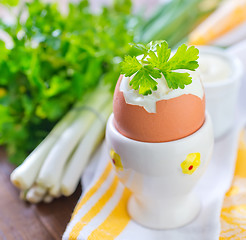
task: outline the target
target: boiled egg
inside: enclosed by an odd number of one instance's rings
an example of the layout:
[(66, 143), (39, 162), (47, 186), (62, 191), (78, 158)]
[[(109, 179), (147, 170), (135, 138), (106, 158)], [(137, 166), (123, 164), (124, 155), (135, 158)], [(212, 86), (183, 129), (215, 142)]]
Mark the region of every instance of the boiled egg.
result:
[(158, 81), (157, 90), (153, 91), (151, 95), (145, 96), (139, 94), (137, 90), (132, 89), (129, 83), (131, 78), (121, 75), (115, 88), (113, 104), (114, 120), (114, 124), (117, 130), (123, 135), (134, 140), (145, 142), (166, 142), (180, 139), (190, 135), (198, 130), (203, 125), (205, 118), (205, 99), (203, 86), (198, 74), (194, 72), (189, 71), (192, 77), (192, 84), (186, 85), (184, 89), (172, 89), (168, 88), (166, 81), (163, 75)]

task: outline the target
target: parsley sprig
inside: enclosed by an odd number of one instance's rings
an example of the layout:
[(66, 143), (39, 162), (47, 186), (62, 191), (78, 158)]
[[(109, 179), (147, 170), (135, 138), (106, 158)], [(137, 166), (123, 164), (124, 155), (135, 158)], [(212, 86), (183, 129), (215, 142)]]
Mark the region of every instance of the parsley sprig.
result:
[(174, 55), (170, 58), (171, 53), (171, 49), (168, 47), (168, 43), (165, 41), (160, 41), (156, 42), (152, 42), (146, 45), (140, 44), (131, 45), (141, 51), (143, 55), (140, 60), (133, 56), (125, 56), (124, 60), (121, 64), (121, 73), (128, 77), (134, 75), (130, 82), (130, 86), (135, 90), (139, 90), (139, 94), (146, 95), (152, 94), (152, 91), (158, 90), (157, 89), (158, 82), (154, 80), (161, 78), (162, 74), (163, 74), (166, 80), (168, 87), (172, 89), (176, 89), (179, 88), (184, 89), (185, 85), (189, 85), (192, 81), (191, 75), (187, 72), (182, 73), (174, 71), (177, 70), (184, 69), (194, 71), (198, 68), (199, 65), (197, 61), (199, 52), (199, 50), (193, 46), (189, 47), (184, 44), (179, 47)]

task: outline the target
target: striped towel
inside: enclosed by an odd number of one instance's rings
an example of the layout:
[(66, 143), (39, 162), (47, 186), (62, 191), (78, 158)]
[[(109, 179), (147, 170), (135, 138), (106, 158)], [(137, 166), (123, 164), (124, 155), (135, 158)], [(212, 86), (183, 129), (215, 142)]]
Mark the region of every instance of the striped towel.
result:
[(221, 240), (238, 239), (246, 239), (246, 130), (241, 133), (238, 151), (238, 153), (234, 177), (231, 188), (226, 194), (224, 201), (223, 206), (221, 213), (221, 231), (220, 238)]
[(145, 228), (139, 225), (129, 218), (126, 208), (128, 199), (131, 193), (120, 182), (114, 172), (112, 164), (106, 151), (105, 142), (101, 147), (86, 170), (82, 180), (84, 191), (75, 209), (70, 222), (63, 236), (63, 240), (73, 240), (77, 239), (82, 240), (111, 240), (115, 239), (120, 240), (161, 240), (165, 239), (172, 240), (180, 240), (184, 239), (195, 240), (215, 240), (219, 239), (220, 233), (220, 217), (222, 205), (225, 194), (230, 187), (233, 176), (235, 161), (237, 150), (237, 142), (239, 129), (234, 129), (224, 138), (216, 142), (213, 157), (206, 172), (194, 190), (200, 198), (202, 202), (202, 208), (198, 217), (191, 223), (181, 228), (170, 230), (154, 230)]
[(112, 239), (119, 235), (129, 222), (130, 220), (126, 210), (126, 204), (131, 192), (122, 186), (118, 178), (114, 173), (111, 161), (104, 161), (106, 158), (98, 163), (98, 158), (105, 153), (105, 145), (103, 144), (88, 167), (83, 177), (85, 185), (86, 185), (87, 181), (92, 178), (93, 172), (96, 164), (99, 164), (91, 182), (85, 192), (81, 197), (74, 211), (70, 222), (64, 234), (63, 239)]

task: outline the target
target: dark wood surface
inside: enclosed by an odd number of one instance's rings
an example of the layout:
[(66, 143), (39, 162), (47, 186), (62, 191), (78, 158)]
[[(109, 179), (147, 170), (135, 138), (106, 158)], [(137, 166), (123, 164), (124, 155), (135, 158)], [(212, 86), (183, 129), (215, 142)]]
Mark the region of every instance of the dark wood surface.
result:
[(19, 192), (11, 183), (9, 179), (10, 174), (14, 168), (12, 165), (7, 162), (5, 153), (3, 149), (0, 149), (0, 240), (56, 240), (60, 239), (70, 218), (72, 212), (81, 193), (80, 186), (77, 190), (71, 197), (67, 198), (63, 197), (54, 201), (49, 204), (43, 204), (33, 205), (26, 203), (19, 199)]

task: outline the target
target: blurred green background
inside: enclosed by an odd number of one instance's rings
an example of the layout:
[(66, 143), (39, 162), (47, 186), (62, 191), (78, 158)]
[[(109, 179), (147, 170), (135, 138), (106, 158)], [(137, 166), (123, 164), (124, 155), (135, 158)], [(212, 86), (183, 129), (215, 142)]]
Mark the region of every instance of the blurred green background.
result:
[(64, 1), (55, 2), (34, 0), (34, 1), (1, 0), (0, 15), (0, 104), (0, 144), (6, 146), (10, 161), (17, 165), (21, 163), (32, 150), (39, 144), (55, 125), (74, 104), (83, 100), (85, 94), (94, 90), (98, 84), (109, 85), (112, 91), (120, 73), (119, 64), (125, 54), (138, 55), (138, 49), (130, 47), (129, 42), (144, 43), (154, 40), (166, 40), (172, 48), (180, 43), (187, 41), (187, 37), (191, 31), (217, 7), (220, 1), (212, 0), (204, 0), (138, 1), (125, 0), (103, 1), (91, 1), (85, 0), (72, 2)]

